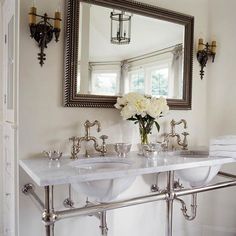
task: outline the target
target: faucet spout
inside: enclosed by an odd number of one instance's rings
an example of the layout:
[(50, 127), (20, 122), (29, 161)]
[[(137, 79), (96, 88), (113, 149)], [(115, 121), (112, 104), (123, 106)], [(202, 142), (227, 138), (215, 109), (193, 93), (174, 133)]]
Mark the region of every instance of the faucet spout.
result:
[(164, 146), (162, 146), (166, 149), (168, 149), (168, 147), (169, 139), (172, 138), (176, 137), (177, 139), (177, 144), (182, 147), (182, 149), (186, 150), (188, 145), (187, 139), (187, 135), (190, 133), (184, 132), (182, 134), (184, 137), (183, 141), (182, 141), (180, 136), (177, 132), (176, 134), (175, 127), (178, 125), (183, 124), (185, 130), (186, 128), (187, 130), (187, 121), (184, 119), (179, 120), (181, 121), (175, 121), (173, 118), (170, 123), (171, 127), (171, 131), (166, 136), (165, 134), (164, 142)]
[(172, 119), (171, 124), (172, 127), (178, 125), (179, 125), (183, 123), (184, 127), (184, 129), (187, 129), (187, 121), (184, 119), (179, 120), (181, 121), (176, 122), (176, 121)]
[[(101, 130), (101, 123), (97, 120), (93, 121), (95, 122), (91, 122), (88, 120), (86, 120), (85, 124), (84, 122), (85, 132), (85, 136), (83, 137), (74, 137), (69, 140), (73, 141), (72, 152), (72, 159), (75, 159), (81, 148), (81, 143), (83, 142), (87, 142), (92, 141), (93, 143), (94, 149), (98, 152), (100, 152), (103, 157), (107, 151), (106, 146), (105, 139), (109, 138), (107, 137), (109, 136), (103, 135), (100, 137), (103, 141), (101, 146), (99, 146), (98, 141), (95, 137), (90, 135), (90, 128), (94, 126), (97, 126), (97, 132), (100, 132)], [(89, 154), (87, 148), (86, 151), (86, 157), (89, 157)]]
[(187, 129), (187, 121), (185, 119), (181, 119), (180, 122), (184, 124), (184, 129)]
[(97, 127), (97, 132), (100, 132), (101, 130), (101, 123), (97, 120), (96, 120), (93, 122), (88, 121), (90, 120), (86, 120), (85, 124), (84, 122), (85, 132), (85, 137), (89, 138), (88, 137), (90, 136), (90, 128), (96, 125)]

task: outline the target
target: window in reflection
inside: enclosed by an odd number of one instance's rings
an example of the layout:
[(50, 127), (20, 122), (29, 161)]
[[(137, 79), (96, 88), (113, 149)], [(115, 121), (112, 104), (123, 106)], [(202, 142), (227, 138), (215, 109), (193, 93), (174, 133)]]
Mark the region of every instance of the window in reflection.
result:
[(119, 76), (118, 72), (107, 72), (103, 71), (105, 72), (92, 72), (92, 91), (91, 89), (92, 94), (103, 95), (113, 95), (117, 94), (118, 82)]
[[(77, 92), (82, 91), (82, 86), (87, 90), (89, 94), (117, 96), (130, 92), (138, 92), (138, 93), (150, 95), (158, 97), (162, 96), (167, 98), (174, 97), (178, 98), (182, 97), (182, 81), (175, 78), (175, 75), (179, 73), (182, 74), (182, 66), (176, 65), (176, 61), (170, 56), (165, 56), (164, 58), (160, 59), (155, 62), (147, 63), (137, 61), (135, 62), (124, 61), (121, 63), (118, 62), (109, 64), (109, 62), (105, 63), (89, 63), (89, 68), (90, 78), (87, 80), (81, 80), (80, 70), (78, 70), (77, 83)], [(173, 68), (175, 68), (175, 73), (173, 73)]]
[(168, 74), (169, 69), (167, 67), (162, 69), (153, 70), (151, 74), (151, 80), (152, 90), (151, 94), (154, 96), (161, 96), (168, 97), (168, 84), (169, 78), (168, 80), (169, 72)]
[(144, 94), (144, 89), (145, 89), (144, 85), (145, 75), (143, 70), (141, 69), (142, 70), (132, 71), (129, 73), (129, 92), (135, 92)]
[(149, 95), (160, 97), (160, 96), (169, 97), (173, 95), (173, 86), (172, 86), (174, 78), (170, 76), (171, 62), (171, 60), (160, 60), (159, 62), (147, 64), (143, 66), (138, 68), (130, 66), (129, 69), (128, 75), (129, 82), (127, 87), (126, 92), (136, 92)]
[(160, 97), (158, 96), (163, 96), (167, 98), (182, 98), (183, 94), (183, 49), (182, 45), (175, 45), (172, 47), (167, 49), (138, 56), (134, 58), (130, 58), (120, 61), (113, 61), (89, 62), (79, 66), (77, 81), (77, 93), (93, 94), (98, 95), (121, 96), (126, 93), (131, 92), (135, 92)]

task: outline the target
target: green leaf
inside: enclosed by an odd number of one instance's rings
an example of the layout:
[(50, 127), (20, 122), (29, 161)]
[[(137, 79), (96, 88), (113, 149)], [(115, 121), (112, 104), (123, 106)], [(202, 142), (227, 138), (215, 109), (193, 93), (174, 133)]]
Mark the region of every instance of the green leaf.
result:
[(133, 117), (129, 118), (126, 120), (134, 121), (138, 120), (137, 119)]
[(155, 120), (155, 124), (158, 132), (160, 131), (160, 126)]

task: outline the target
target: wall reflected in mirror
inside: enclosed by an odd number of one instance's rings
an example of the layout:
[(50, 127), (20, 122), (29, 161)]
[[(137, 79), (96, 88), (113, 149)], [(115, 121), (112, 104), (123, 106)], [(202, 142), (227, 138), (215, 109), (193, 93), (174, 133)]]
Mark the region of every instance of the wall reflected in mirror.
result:
[[(120, 11), (113, 9), (81, 2), (80, 5), (79, 48), (77, 82), (77, 94), (84, 94), (114, 96), (119, 96), (129, 92), (137, 92), (154, 96), (163, 96), (167, 98), (179, 99), (183, 99), (183, 78), (184, 36), (185, 28), (183, 25), (172, 23), (154, 18), (144, 16)], [(126, 18), (131, 20), (123, 22), (118, 20), (113, 23), (111, 18), (115, 13), (118, 19)], [(121, 42), (123, 38), (130, 39), (123, 43)], [(111, 41), (116, 37), (116, 43)]]

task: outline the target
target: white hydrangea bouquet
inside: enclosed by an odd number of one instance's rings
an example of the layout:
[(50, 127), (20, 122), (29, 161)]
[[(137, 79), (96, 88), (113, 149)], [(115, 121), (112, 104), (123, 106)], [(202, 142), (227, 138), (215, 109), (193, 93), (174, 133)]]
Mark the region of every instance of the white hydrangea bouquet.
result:
[(148, 140), (148, 136), (151, 132), (154, 124), (159, 132), (160, 126), (157, 120), (161, 117), (165, 115), (169, 109), (166, 99), (162, 97), (158, 98), (144, 95), (137, 93), (132, 92), (127, 94), (122, 97), (118, 97), (115, 106), (116, 108), (121, 110), (121, 115), (124, 120), (129, 120), (134, 121), (135, 124), (139, 124), (140, 135), (141, 139), (141, 144), (145, 145), (149, 143)]

